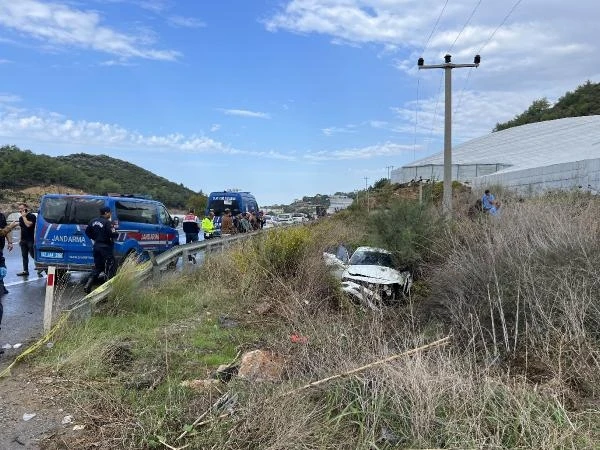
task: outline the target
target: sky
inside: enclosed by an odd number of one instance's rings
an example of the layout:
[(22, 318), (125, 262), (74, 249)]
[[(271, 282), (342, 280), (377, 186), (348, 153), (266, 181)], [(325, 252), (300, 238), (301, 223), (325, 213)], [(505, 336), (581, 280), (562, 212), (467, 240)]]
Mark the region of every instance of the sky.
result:
[(444, 69), (417, 70), (417, 59), (422, 56), (427, 64), (442, 64), (447, 53), (455, 64), (472, 63), (475, 54), (481, 54), (480, 67), (452, 69), (452, 99), (453, 145), (490, 133), (494, 126), (523, 112), (535, 100), (546, 96), (551, 103), (588, 80), (600, 83), (600, 40), (596, 39), (600, 4), (594, 0), (247, 0), (0, 0), (0, 145), (16, 145), (34, 153), (54, 156), (76, 153), (103, 154), (126, 160), (195, 191), (244, 190), (254, 193), (260, 205), (287, 204), (301, 196), (355, 191), (388, 176), (391, 170), (442, 150), (444, 129)]

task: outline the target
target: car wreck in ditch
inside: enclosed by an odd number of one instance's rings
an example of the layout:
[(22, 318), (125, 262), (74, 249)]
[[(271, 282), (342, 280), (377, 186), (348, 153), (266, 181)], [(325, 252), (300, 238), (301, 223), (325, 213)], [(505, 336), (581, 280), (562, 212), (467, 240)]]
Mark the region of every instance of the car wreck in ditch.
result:
[(323, 256), (326, 264), (341, 281), (342, 290), (353, 299), (372, 309), (376, 309), (383, 305), (391, 305), (399, 301), (409, 294), (413, 279), (409, 270), (398, 270), (391, 252), (384, 249), (372, 247), (358, 247), (351, 256), (345, 247), (339, 246), (334, 253), (326, 251)]

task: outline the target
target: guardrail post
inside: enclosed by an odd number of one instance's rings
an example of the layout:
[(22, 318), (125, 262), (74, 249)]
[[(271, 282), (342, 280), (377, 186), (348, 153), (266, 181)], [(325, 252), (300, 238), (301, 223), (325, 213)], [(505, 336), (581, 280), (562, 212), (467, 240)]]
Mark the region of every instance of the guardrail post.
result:
[(185, 247), (182, 251), (182, 263), (183, 267), (185, 267), (191, 264), (191, 262), (189, 259), (189, 252)]
[(160, 268), (157, 263), (156, 258), (153, 251), (148, 251), (149, 256), (151, 261), (154, 275), (158, 275), (160, 272)]
[(56, 279), (56, 266), (49, 266), (47, 269), (47, 279), (45, 297), (44, 311), (43, 324), (44, 332), (48, 332), (51, 328), (54, 298), (54, 291)]

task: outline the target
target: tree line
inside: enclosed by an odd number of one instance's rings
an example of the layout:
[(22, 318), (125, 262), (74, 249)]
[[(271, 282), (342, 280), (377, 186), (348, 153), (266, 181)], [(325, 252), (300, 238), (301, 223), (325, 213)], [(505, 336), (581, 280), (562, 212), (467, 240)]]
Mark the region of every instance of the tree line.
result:
[(585, 84), (581, 85), (573, 92), (568, 92), (563, 96), (553, 105), (545, 97), (534, 101), (528, 109), (511, 120), (503, 123), (497, 123), (493, 131), (498, 131), (526, 124), (569, 117), (600, 115), (600, 83), (593, 83), (588, 80)]
[(91, 194), (121, 193), (146, 195), (162, 202), (169, 207), (183, 209), (192, 205), (197, 207), (206, 204), (206, 197), (202, 191), (196, 192), (184, 186), (170, 181), (128, 162), (104, 155), (91, 155), (83, 153), (55, 157), (34, 154), (29, 150), (22, 150), (13, 145), (0, 146), (0, 189), (22, 189), (30, 187), (56, 184), (82, 190)]

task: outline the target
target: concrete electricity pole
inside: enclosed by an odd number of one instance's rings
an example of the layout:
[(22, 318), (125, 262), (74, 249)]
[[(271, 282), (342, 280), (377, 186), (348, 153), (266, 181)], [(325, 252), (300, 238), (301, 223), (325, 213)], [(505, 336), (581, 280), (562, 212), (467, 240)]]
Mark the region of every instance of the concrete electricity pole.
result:
[(368, 177), (364, 177), (365, 181), (365, 189), (366, 195), (365, 195), (367, 206), (367, 212), (371, 211), (370, 210), (369, 200), (368, 187)]
[(452, 210), (452, 167), (451, 158), (452, 138), (451, 134), (452, 126), (451, 117), (452, 95), (452, 90), (451, 71), (453, 68), (478, 67), (481, 59), (479, 55), (475, 55), (473, 64), (455, 64), (451, 63), (451, 55), (446, 54), (444, 58), (446, 63), (435, 65), (424, 65), (424, 58), (418, 58), (418, 69), (428, 69), (441, 68), (445, 69), (445, 115), (444, 138), (444, 167), (443, 190), (443, 210), (445, 214), (451, 214)]

